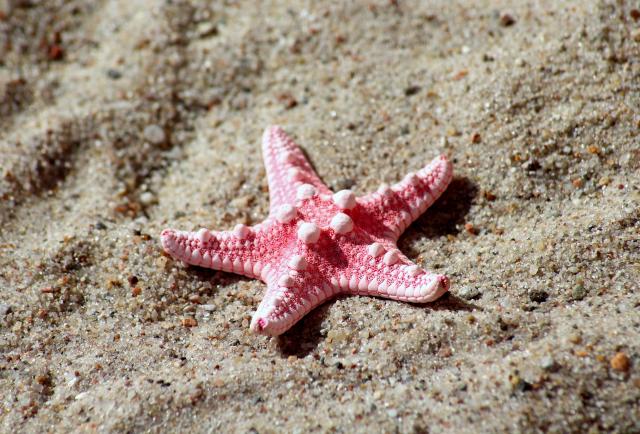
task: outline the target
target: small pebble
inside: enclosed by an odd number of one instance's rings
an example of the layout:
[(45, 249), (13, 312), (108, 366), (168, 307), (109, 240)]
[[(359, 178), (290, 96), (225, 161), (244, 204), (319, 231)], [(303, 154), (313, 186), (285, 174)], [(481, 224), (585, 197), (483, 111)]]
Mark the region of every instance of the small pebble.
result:
[(515, 18), (509, 14), (507, 13), (502, 13), (500, 17), (500, 25), (504, 27), (507, 27), (512, 25), (515, 24)]
[(540, 365), (542, 369), (549, 372), (557, 370), (558, 366), (553, 357), (548, 355), (549, 356), (544, 356), (540, 361)]
[(571, 295), (573, 300), (578, 300), (576, 301), (582, 300), (584, 299), (586, 295), (586, 291), (583, 285), (577, 285), (573, 287)]
[(140, 202), (145, 205), (149, 205), (155, 202), (155, 197), (153, 193), (146, 191), (140, 195)]
[(405, 88), (404, 92), (405, 96), (411, 96), (416, 94), (422, 89), (418, 86), (413, 85), (415, 86), (410, 86), (406, 88)]
[(629, 358), (626, 354), (622, 352), (618, 352), (613, 357), (610, 362), (611, 368), (617, 371), (622, 372), (627, 372), (630, 368), (631, 363)]
[(143, 133), (145, 139), (149, 142), (155, 145), (159, 145), (165, 142), (166, 136), (164, 130), (159, 126), (155, 124), (152, 124), (145, 127)]
[(116, 80), (121, 78), (122, 77), (122, 73), (120, 71), (113, 69), (108, 69), (107, 72), (107, 76), (111, 79)]
[(194, 318), (183, 318), (181, 322), (184, 327), (193, 327), (197, 326), (198, 323), (197, 322)]
[(541, 303), (547, 300), (548, 298), (548, 294), (545, 290), (535, 289), (529, 292), (529, 298), (532, 302)]
[(481, 293), (478, 288), (471, 286), (464, 286), (458, 291), (458, 295), (462, 298), (468, 300), (473, 300), (481, 297)]

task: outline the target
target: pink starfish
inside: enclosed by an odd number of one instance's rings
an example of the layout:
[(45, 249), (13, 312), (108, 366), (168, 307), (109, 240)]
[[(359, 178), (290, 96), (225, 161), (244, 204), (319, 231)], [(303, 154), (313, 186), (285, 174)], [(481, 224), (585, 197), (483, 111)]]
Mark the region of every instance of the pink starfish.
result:
[(194, 232), (185, 232), (166, 229), (161, 234), (163, 248), (172, 256), (189, 264), (236, 273), (264, 281), (267, 285), (266, 293), (251, 321), (250, 328), (257, 333), (276, 335), (283, 333), (314, 307), (339, 294), (371, 295), (416, 303), (434, 301), (449, 289), (448, 277), (427, 272), (416, 265), (398, 250), (396, 242), (402, 232), (442, 194), (452, 179), (452, 164), (442, 155), (416, 173), (410, 173), (401, 182), (390, 187), (383, 184), (377, 192), (358, 198), (349, 190), (332, 193), (316, 174), (297, 145), (278, 126), (265, 129), (262, 148), (267, 172), (271, 200), (269, 217), (260, 224), (250, 227), (240, 224), (232, 231), (214, 232), (204, 229)]

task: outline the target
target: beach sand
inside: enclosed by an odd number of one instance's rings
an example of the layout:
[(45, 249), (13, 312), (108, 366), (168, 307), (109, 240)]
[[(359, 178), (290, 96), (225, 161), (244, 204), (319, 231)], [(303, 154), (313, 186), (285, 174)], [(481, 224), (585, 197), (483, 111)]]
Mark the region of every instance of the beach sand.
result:
[[(632, 1), (444, 1), (269, 2), (233, 1), (24, 1), (0, 0), (0, 432), (87, 432), (350, 432), (453, 433), (484, 432), (640, 432), (640, 87), (640, 12)], [(279, 123), (301, 145), (322, 179), (334, 190), (351, 188), (359, 195), (396, 181), (443, 152), (454, 162), (455, 179), (441, 199), (405, 232), (398, 245), (413, 261), (452, 278), (451, 292), (435, 303), (418, 305), (359, 296), (337, 298), (319, 307), (278, 339), (251, 334), (248, 324), (265, 288), (262, 282), (177, 263), (162, 253), (158, 235), (164, 227), (229, 229), (238, 223), (255, 224), (267, 217), (269, 197), (259, 143), (263, 129)]]

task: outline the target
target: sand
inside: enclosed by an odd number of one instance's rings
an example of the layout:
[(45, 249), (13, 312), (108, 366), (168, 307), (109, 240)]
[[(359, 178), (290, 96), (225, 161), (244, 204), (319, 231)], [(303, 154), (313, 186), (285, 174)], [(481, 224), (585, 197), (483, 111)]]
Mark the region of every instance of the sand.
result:
[[(0, 1), (0, 432), (337, 432), (463, 433), (468, 432), (640, 432), (640, 149), (639, 145), (640, 13), (631, 1), (420, 1), (292, 2), (127, 1)], [(358, 195), (397, 180), (444, 152), (454, 161), (456, 177), (444, 196), (404, 233), (399, 244), (404, 253), (427, 268), (450, 275), (452, 291), (437, 302), (423, 306), (366, 297), (340, 297), (315, 310), (279, 339), (253, 335), (247, 327), (264, 289), (262, 282), (176, 263), (161, 252), (159, 234), (164, 227), (228, 229), (238, 223), (255, 224), (268, 214), (268, 190), (258, 142), (264, 127), (280, 123), (301, 144), (320, 176), (334, 189), (352, 188)]]

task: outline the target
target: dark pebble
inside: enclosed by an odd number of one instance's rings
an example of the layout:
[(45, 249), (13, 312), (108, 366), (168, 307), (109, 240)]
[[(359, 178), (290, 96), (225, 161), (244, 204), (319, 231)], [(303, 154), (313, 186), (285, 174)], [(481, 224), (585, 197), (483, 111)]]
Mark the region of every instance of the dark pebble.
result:
[(525, 170), (527, 170), (529, 172), (534, 172), (538, 170), (542, 167), (538, 160), (531, 160), (525, 164)]
[(545, 302), (548, 298), (548, 294), (546, 291), (542, 290), (533, 290), (529, 292), (529, 299), (533, 302), (540, 303)]
[(107, 71), (107, 75), (110, 79), (117, 80), (121, 78), (122, 77), (122, 73), (117, 70), (113, 69), (108, 69)]
[(98, 222), (95, 224), (95, 228), (99, 230), (106, 230), (107, 228), (107, 227), (104, 223), (100, 222)]
[(516, 22), (514, 17), (507, 13), (503, 13), (500, 17), (500, 25), (504, 27), (512, 26)]
[(406, 88), (405, 88), (404, 92), (405, 96), (412, 96), (418, 93), (421, 89), (419, 86), (410, 86)]
[(138, 282), (139, 280), (137, 276), (133, 275), (129, 275), (131, 276), (128, 276), (128, 281), (131, 287), (135, 286)]

